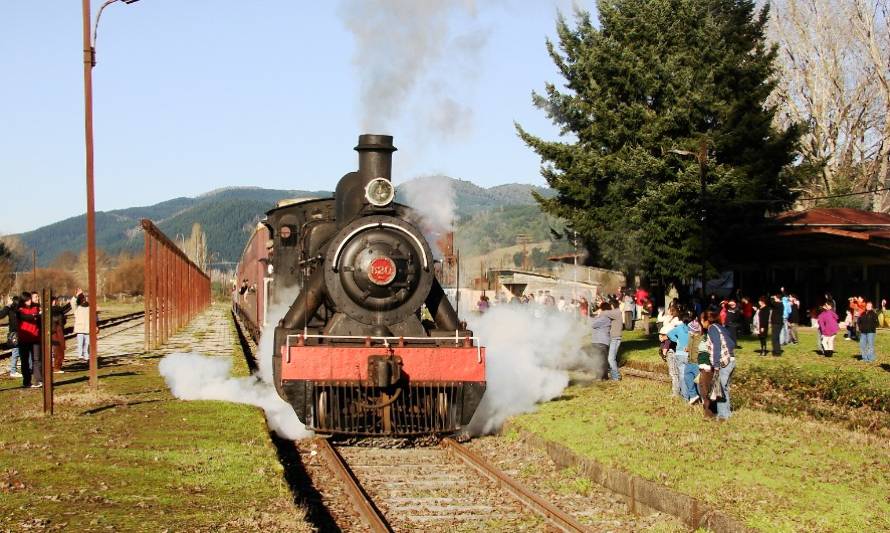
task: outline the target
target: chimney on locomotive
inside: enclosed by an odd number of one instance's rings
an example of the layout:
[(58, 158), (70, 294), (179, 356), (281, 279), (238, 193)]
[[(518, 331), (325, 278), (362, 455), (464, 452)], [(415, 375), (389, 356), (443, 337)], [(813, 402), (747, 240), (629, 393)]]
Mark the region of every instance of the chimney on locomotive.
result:
[(372, 134), (359, 135), (358, 145), (354, 148), (359, 154), (359, 171), (348, 173), (339, 181), (335, 193), (336, 218), (338, 226), (343, 227), (366, 208), (373, 210), (386, 210), (394, 200), (395, 190), (391, 183), (392, 153), (397, 150), (393, 143), (393, 137), (388, 135)]
[(368, 134), (359, 135), (358, 145), (354, 148), (359, 154), (359, 173), (366, 184), (375, 178), (383, 178), (391, 182), (392, 158), (392, 153), (398, 149), (393, 144), (393, 137), (388, 135)]

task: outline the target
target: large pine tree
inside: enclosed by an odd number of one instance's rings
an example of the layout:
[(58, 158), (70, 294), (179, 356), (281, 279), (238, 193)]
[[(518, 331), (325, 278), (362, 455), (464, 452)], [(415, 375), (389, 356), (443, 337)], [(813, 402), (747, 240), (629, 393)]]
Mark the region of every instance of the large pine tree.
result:
[[(562, 141), (548, 141), (532, 135), (517, 125), (520, 137), (543, 158), (542, 174), (559, 195), (551, 199), (537, 198), (545, 211), (567, 219), (613, 266), (627, 270), (643, 269), (652, 276), (689, 279), (700, 274), (700, 256), (707, 256), (710, 269), (721, 266), (724, 252), (738, 234), (756, 227), (767, 211), (778, 211), (791, 203), (793, 178), (786, 170), (793, 159), (798, 133), (796, 126), (780, 132), (773, 125), (774, 108), (765, 103), (773, 87), (775, 50), (764, 37), (768, 8), (758, 11), (750, 0), (599, 0), (598, 27), (587, 12), (579, 11), (575, 28), (560, 15), (557, 25), (559, 46), (547, 41), (549, 52), (565, 80), (564, 88), (548, 83), (545, 95), (533, 94), (533, 101), (562, 129)], [(699, 164), (675, 151), (698, 152), (700, 146), (707, 145), (706, 201), (701, 203)], [(706, 220), (702, 239), (701, 209)]]

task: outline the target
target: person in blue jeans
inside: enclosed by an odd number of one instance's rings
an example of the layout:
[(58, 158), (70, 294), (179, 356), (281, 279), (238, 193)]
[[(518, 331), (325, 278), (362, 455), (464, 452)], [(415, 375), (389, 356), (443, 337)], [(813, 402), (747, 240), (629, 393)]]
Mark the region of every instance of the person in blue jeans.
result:
[(0, 319), (4, 318), (8, 318), (8, 332), (6, 342), (16, 341), (12, 347), (9, 368), (9, 374), (11, 378), (23, 377), (17, 370), (20, 357), (17, 343), (18, 315), (17, 311), (19, 306), (20, 300), (18, 296), (7, 299), (6, 305), (0, 308)]
[(875, 337), (878, 324), (878, 316), (871, 301), (867, 301), (865, 310), (858, 319), (858, 325), (860, 333), (860, 353), (863, 362), (874, 362), (876, 358), (875, 351)]
[(688, 401), (691, 398), (684, 377), (684, 371), (689, 359), (689, 347), (690, 331), (689, 324), (692, 318), (689, 314), (684, 312), (680, 317), (681, 322), (668, 331), (666, 335), (669, 340), (675, 343), (676, 346), (674, 354), (677, 378), (676, 390), (671, 392), (678, 395)]
[(719, 322), (719, 314), (709, 311), (702, 314), (700, 320), (702, 327), (705, 332), (710, 354), (710, 365), (717, 372), (724, 396), (723, 401), (716, 401), (717, 413), (717, 419), (728, 420), (731, 415), (730, 392), (731, 377), (735, 367), (735, 358), (734, 354), (735, 344), (728, 332)]
[(687, 324), (689, 336), (687, 346), (687, 355), (685, 363), (681, 368), (681, 385), (683, 397), (692, 405), (701, 399), (700, 398), (696, 379), (699, 373), (699, 367), (697, 354), (699, 350), (699, 343), (703, 340), (701, 326), (697, 318), (694, 318)]
[[(599, 315), (611, 319), (610, 334), (610, 339), (608, 355), (609, 373), (611, 379), (616, 381), (622, 379), (619, 371), (618, 350), (620, 345), (623, 328), (623, 315), (619, 305), (612, 305), (604, 303), (601, 307), (602, 311)], [(611, 307), (608, 309), (604, 308), (607, 306)]]

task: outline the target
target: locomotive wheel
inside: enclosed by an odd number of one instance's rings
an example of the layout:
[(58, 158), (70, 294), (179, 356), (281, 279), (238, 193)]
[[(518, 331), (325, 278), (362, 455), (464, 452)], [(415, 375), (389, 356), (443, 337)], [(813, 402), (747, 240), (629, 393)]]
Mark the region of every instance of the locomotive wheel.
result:
[(328, 398), (328, 392), (326, 391), (319, 392), (316, 409), (316, 425), (320, 428), (327, 428), (329, 419)]

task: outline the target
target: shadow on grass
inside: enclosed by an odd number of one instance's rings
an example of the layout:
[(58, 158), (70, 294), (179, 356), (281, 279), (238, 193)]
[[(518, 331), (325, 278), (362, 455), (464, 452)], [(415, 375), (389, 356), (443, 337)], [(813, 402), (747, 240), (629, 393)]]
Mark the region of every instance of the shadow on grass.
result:
[(115, 403), (87, 410), (80, 413), (80, 416), (96, 414), (102, 412), (119, 407), (128, 407), (137, 405), (161, 402), (167, 400), (157, 399), (149, 399), (151, 400), (146, 400), (134, 402)]
[[(58, 387), (88, 381), (89, 377), (85, 375), (74, 378), (67, 379), (63, 381), (54, 382), (54, 387)], [(140, 375), (140, 372), (128, 371), (123, 372), (116, 372), (98, 375), (98, 379), (104, 379), (112, 377), (123, 377)]]
[(278, 459), (284, 470), (284, 478), (291, 491), (294, 503), (306, 510), (306, 519), (317, 531), (332, 532), (342, 531), (324, 504), (321, 493), (317, 489), (303, 464), (294, 441), (280, 437), (271, 431), (269, 435), (271, 441), (276, 448)]
[(881, 363), (880, 366), (884, 371), (890, 372), (890, 364), (886, 363)]

